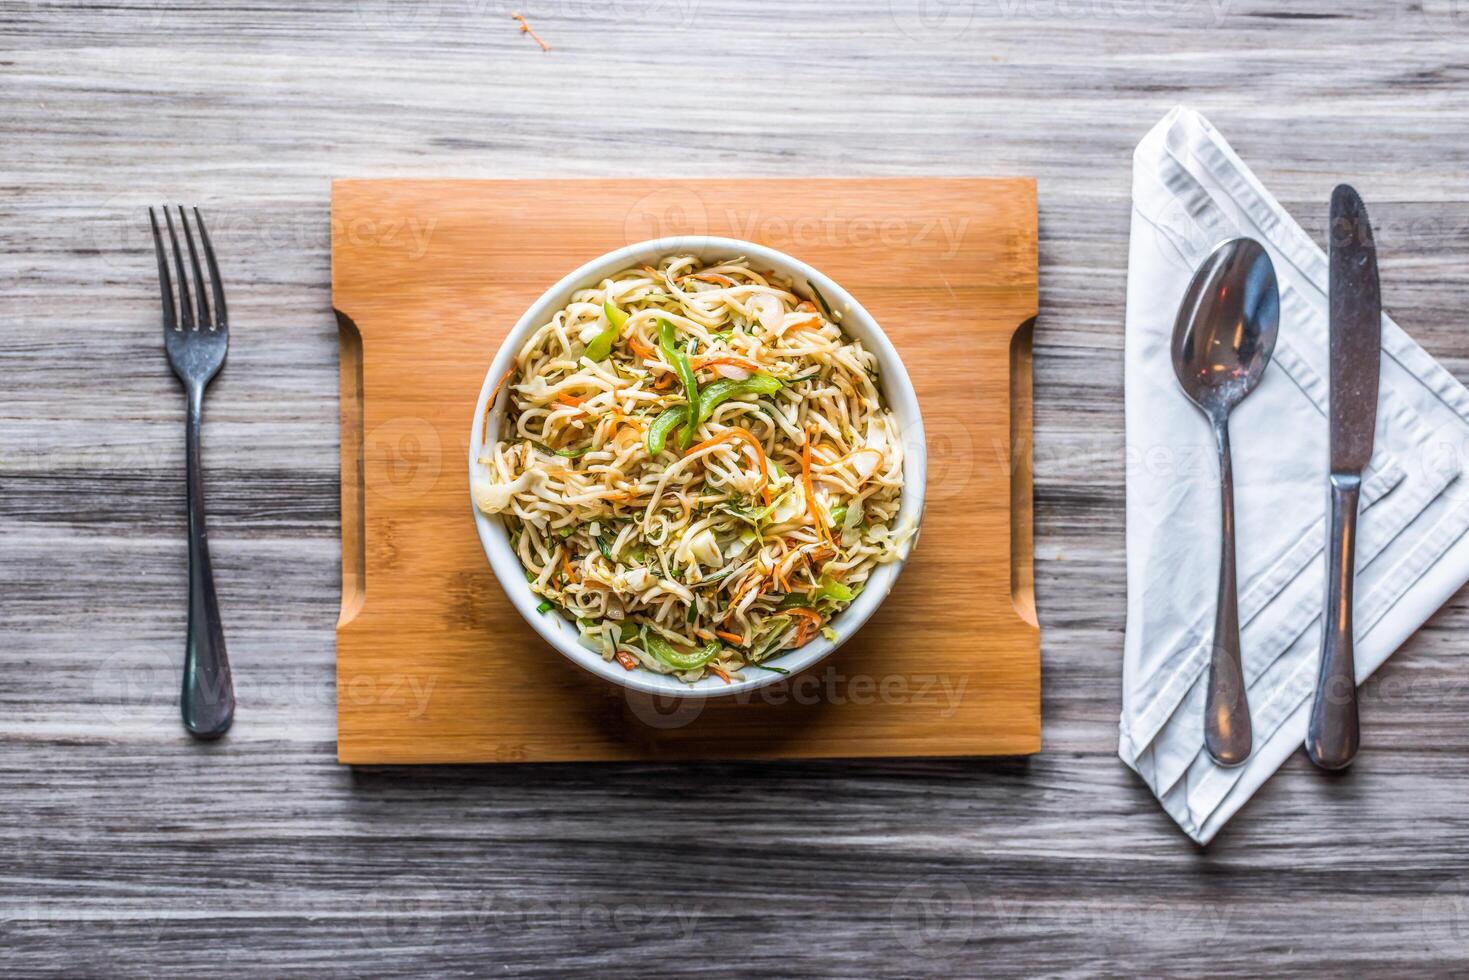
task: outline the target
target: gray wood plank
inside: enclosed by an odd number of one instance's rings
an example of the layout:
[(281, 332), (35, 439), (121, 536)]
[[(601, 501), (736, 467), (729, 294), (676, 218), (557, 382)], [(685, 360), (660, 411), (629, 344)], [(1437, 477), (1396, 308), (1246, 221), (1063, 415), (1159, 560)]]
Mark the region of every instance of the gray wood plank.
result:
[[(86, 4), (0, 2), (0, 767), (0, 963), (17, 975), (198, 973), (207, 968), (273, 973), (930, 975), (1469, 971), (1468, 681), (1459, 662), (1469, 606), (1458, 596), (1364, 690), (1365, 753), (1351, 774), (1330, 780), (1294, 758), (1207, 851), (1189, 845), (1115, 756), (1124, 601), (1121, 329), (1132, 145), (1174, 103), (1200, 107), (1309, 229), (1321, 228), (1330, 186), (1349, 178), (1371, 203), (1382, 251), (1385, 300), (1399, 321), (1461, 377), (1469, 377), (1463, 312), (1469, 304), (1469, 18), (1452, 0), (1276, 4), (1263, 0), (954, 0), (950, 3), (664, 0), (527, 0), (522, 9), (553, 50), (545, 55), (490, 0)], [(1036, 333), (1037, 574), (1044, 633), (1045, 752), (1030, 761), (344, 769), (333, 762), (335, 698), (332, 681), (338, 570), (336, 339), (329, 298), (328, 181), (337, 176), (803, 175), (1034, 174), (1041, 180), (1042, 310)], [(222, 744), (192, 745), (176, 723), (184, 576), (181, 397), (158, 348), (153, 260), (140, 209), (166, 199), (204, 207), (224, 261), (235, 328), (229, 365), (207, 400), (206, 454), (217, 577), (239, 686), (239, 722)]]

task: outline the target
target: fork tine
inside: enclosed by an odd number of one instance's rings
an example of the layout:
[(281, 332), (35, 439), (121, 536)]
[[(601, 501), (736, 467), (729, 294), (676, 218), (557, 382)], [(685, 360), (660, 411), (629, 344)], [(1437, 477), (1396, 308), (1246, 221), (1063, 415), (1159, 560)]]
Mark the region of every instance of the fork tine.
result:
[(184, 232), (191, 262), (197, 296), (199, 324), (202, 329), (211, 327), (210, 311), (203, 274), (195, 246), (194, 239), (187, 216), (182, 206), (178, 206), (180, 222)]
[(171, 218), (166, 206), (163, 206), (165, 219), (169, 232), (177, 271), (180, 317), (183, 330), (192, 330), (195, 325), (193, 306), (188, 289), (186, 275), (179, 244)]
[(173, 289), (167, 261), (154, 209), (149, 207), (149, 216), (155, 245), (162, 296), (163, 322), (165, 330), (176, 330), (177, 326)]
[(207, 230), (198, 208), (193, 209), (208, 267), (212, 289), (217, 329), (227, 329), (227, 318), (226, 303), (220, 274)]

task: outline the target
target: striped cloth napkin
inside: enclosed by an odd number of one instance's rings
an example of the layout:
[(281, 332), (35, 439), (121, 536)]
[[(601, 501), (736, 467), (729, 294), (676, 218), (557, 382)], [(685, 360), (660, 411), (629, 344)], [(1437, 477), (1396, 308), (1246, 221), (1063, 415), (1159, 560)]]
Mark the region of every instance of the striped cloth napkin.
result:
[[(1326, 534), (1328, 324), (1326, 256), (1199, 113), (1180, 106), (1162, 119), (1135, 149), (1125, 340), (1128, 604), (1119, 753), (1191, 838), (1205, 844), (1304, 740), (1319, 658)], [(1469, 474), (1460, 475), (1469, 445), (1469, 392), (1386, 316), (1375, 452), (1363, 488), (1356, 579), (1356, 666), (1360, 683), (1469, 578)], [(1254, 755), (1239, 769), (1217, 767), (1203, 750), (1203, 712), (1219, 560), (1217, 461), (1209, 425), (1176, 384), (1169, 353), (1175, 314), (1193, 271), (1218, 242), (1241, 234), (1258, 239), (1271, 254), (1281, 286), (1281, 323), (1274, 358), (1259, 387), (1232, 415), (1241, 640), (1254, 735)], [(1332, 181), (1323, 178), (1319, 209), (1303, 217), (1324, 236)]]

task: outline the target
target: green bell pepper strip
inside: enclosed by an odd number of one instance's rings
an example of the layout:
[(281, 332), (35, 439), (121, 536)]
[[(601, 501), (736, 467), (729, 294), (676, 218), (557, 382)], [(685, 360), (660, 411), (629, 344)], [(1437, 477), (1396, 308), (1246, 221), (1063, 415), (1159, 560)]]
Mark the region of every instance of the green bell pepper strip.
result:
[[(700, 405), (700, 394), (696, 378), (687, 354), (676, 346), (675, 328), (671, 322), (659, 317), (659, 344), (662, 351), (674, 367), (684, 387), (690, 411), (690, 420), (697, 418)], [(692, 445), (696, 424), (689, 424), (685, 428), (680, 440), (680, 447), (685, 450)]]
[(823, 576), (820, 581), (818, 587), (811, 595), (813, 601), (824, 599), (840, 602), (850, 602), (855, 596), (855, 592), (844, 584), (828, 576)]
[(780, 390), (783, 384), (780, 380), (768, 375), (757, 374), (743, 380), (723, 379), (710, 384), (699, 396), (698, 412), (692, 427), (695, 429), (710, 417), (718, 406), (729, 399), (746, 395), (771, 395)]
[(815, 589), (804, 593), (790, 593), (785, 595), (777, 605), (777, 609), (783, 610), (794, 607), (811, 606), (822, 600), (828, 600), (836, 602), (851, 602), (856, 596), (856, 591), (828, 576), (823, 576)]
[(690, 414), (690, 408), (686, 405), (679, 405), (667, 409), (657, 417), (649, 427), (646, 442), (650, 457), (656, 457), (663, 451), (668, 435), (675, 429), (687, 422)]
[(718, 654), (721, 648), (721, 643), (712, 641), (703, 648), (685, 653), (676, 649), (659, 635), (651, 633), (644, 626), (641, 637), (644, 650), (657, 659), (678, 671), (687, 671), (702, 668)]
[(616, 307), (609, 301), (604, 301), (603, 306), (609, 325), (589, 343), (584, 352), (585, 357), (594, 362), (603, 360), (610, 354), (613, 345), (619, 337), (629, 315)]

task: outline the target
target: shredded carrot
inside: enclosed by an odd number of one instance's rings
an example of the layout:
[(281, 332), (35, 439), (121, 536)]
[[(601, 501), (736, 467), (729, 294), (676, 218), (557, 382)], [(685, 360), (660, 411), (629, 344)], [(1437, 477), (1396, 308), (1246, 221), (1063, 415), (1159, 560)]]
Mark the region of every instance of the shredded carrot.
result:
[(540, 47), (544, 52), (548, 52), (552, 49), (541, 39), (529, 25), (527, 19), (521, 14), (514, 11), (511, 15), (514, 20), (518, 21), (520, 25), (519, 29), (521, 33), (528, 34)]
[(796, 550), (783, 557), (776, 567), (776, 574), (785, 592), (789, 593), (793, 591), (790, 585), (790, 577), (797, 565), (803, 562), (810, 564), (810, 555), (804, 551)]
[(569, 549), (563, 549), (562, 556), (562, 567), (564, 575), (568, 581), (575, 581), (575, 577), (573, 569), (569, 559)]
[(731, 619), (740, 603), (753, 587), (757, 596), (763, 591), (764, 581), (764, 574), (762, 573), (751, 586), (747, 586), (735, 595), (726, 613), (721, 622), (726, 623)]
[(655, 381), (653, 386), (656, 391), (663, 391), (668, 389), (672, 386), (674, 378), (672, 374), (665, 373), (659, 376), (659, 378)]
[(586, 400), (585, 396), (575, 395), (570, 395), (564, 392), (557, 395), (557, 401), (561, 403), (572, 407), (576, 407)]
[(516, 368), (516, 364), (512, 363), (511, 367), (506, 370), (493, 389), (489, 400), (492, 405), (495, 402), (502, 387), (512, 374)]
[(763, 448), (758, 439), (745, 429), (738, 427), (732, 427), (715, 436), (690, 448), (686, 455), (738, 438), (746, 442), (753, 451), (759, 466), (761, 477), (761, 490), (767, 508), (771, 502), (767, 461)]
[(626, 670), (631, 671), (637, 668), (638, 664), (637, 660), (631, 654), (624, 650), (618, 650), (614, 655), (615, 659)]
[(760, 366), (748, 358), (736, 355), (719, 354), (703, 357), (690, 358), (691, 367), (698, 370), (720, 364), (726, 364), (753, 372), (760, 372)]
[(809, 328), (819, 328), (821, 324), (821, 319), (815, 315), (804, 320), (795, 322), (786, 328), (787, 331)]
[(807, 499), (807, 507), (808, 513), (820, 537), (829, 544), (835, 547), (825, 526), (820, 517), (815, 498), (811, 474), (811, 451), (809, 434), (807, 434), (802, 447), (802, 472), (803, 486)]
[(732, 678), (726, 671), (714, 664), (707, 664), (709, 670), (717, 675), (727, 684), (732, 683)]
[(488, 442), (489, 434), (489, 423), (499, 392), (517, 367), (513, 362), (511, 367), (505, 372), (493, 388), (487, 404), (485, 416), (485, 438)]
[(836, 552), (823, 545), (820, 550), (802, 553), (803, 563), (808, 576), (813, 586), (819, 585), (821, 574), (829, 574), (834, 580), (839, 582), (843, 580), (844, 572), (826, 573), (818, 567), (818, 563), (835, 556)]
[(744, 638), (740, 635), (730, 632), (722, 630), (715, 630), (714, 635), (731, 643), (737, 646), (744, 646)]
[(706, 273), (708, 272), (681, 276), (678, 281), (681, 282), (687, 279), (693, 279), (732, 287), (737, 285), (735, 281), (729, 277), (718, 273)]
[(783, 613), (797, 615), (803, 617), (795, 642), (796, 647), (803, 646), (816, 636), (822, 626), (822, 618), (816, 611), (805, 607), (794, 607), (782, 611)]
[(650, 359), (655, 357), (655, 351), (651, 348), (641, 343), (635, 334), (629, 333), (626, 338), (628, 345), (639, 358)]
[(816, 306), (810, 300), (804, 300), (795, 306), (797, 310), (806, 312), (815, 313), (817, 312)]
[(822, 622), (822, 616), (814, 609), (807, 607), (792, 607), (780, 611), (784, 614), (794, 615), (803, 617), (815, 623), (819, 627)]

